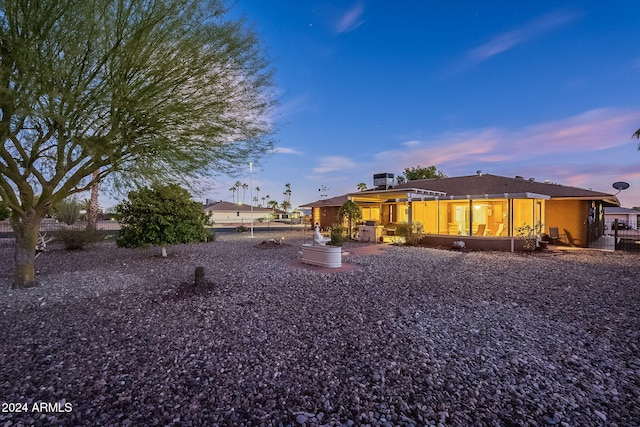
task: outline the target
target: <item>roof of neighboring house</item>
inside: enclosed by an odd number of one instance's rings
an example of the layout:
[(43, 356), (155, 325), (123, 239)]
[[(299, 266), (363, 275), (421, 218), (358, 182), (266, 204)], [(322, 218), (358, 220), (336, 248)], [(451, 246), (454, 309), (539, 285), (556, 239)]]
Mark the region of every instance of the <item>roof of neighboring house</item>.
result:
[[(210, 203), (203, 206), (203, 211), (220, 211), (243, 212), (251, 212), (251, 205), (245, 204), (241, 204), (233, 203), (225, 201), (217, 201), (219, 202)], [(269, 208), (253, 206), (253, 212), (265, 212), (269, 213), (273, 212), (273, 209)], [(278, 213), (283, 213), (284, 211), (276, 209), (275, 212)]]
[(347, 194), (339, 196), (325, 199), (321, 199), (314, 202), (302, 205), (301, 206), (302, 209), (314, 207), (334, 207), (336, 206), (341, 207), (345, 202), (349, 200), (348, 196)]
[(640, 215), (640, 210), (631, 208), (617, 207), (605, 207), (605, 209), (604, 213), (607, 214), (631, 214), (631, 215), (635, 214)]

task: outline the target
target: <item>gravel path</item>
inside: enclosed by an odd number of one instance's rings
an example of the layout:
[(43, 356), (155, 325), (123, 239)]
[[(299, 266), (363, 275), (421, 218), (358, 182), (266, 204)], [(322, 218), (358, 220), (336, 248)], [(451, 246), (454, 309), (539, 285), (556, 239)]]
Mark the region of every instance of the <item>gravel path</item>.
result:
[[(12, 249), (8, 240), (0, 241), (0, 426), (33, 425), (130, 426), (152, 425), (263, 426), (293, 425), (452, 426), (638, 426), (640, 422), (640, 267), (638, 254), (590, 252), (523, 254), (449, 251), (425, 248), (388, 246), (380, 255), (347, 255), (343, 261), (359, 265), (357, 270), (327, 274), (295, 267), (290, 261), (300, 257), (301, 234), (290, 234), (281, 245), (261, 244), (265, 236), (220, 235), (218, 242), (172, 247), (168, 259), (161, 259), (158, 249), (126, 250), (106, 241), (76, 253), (54, 248), (37, 259), (40, 287), (11, 291)], [(196, 266), (205, 266), (207, 285), (195, 291), (191, 285)], [(347, 243), (346, 250), (359, 244)]]

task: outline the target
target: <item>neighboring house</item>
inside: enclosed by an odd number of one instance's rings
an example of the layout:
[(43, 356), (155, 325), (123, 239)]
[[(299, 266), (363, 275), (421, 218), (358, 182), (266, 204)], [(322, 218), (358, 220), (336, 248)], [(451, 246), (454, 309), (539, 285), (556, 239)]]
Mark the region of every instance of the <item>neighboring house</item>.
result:
[(605, 223), (608, 229), (611, 230), (611, 226), (615, 219), (616, 220), (621, 221), (628, 225), (632, 229), (638, 229), (638, 225), (640, 222), (640, 210), (636, 209), (619, 207), (605, 207)]
[(275, 209), (275, 213), (271, 208), (257, 207), (245, 204), (240, 204), (223, 201), (212, 202), (208, 203), (203, 206), (203, 212), (210, 214), (213, 222), (217, 224), (249, 224), (252, 220), (256, 223), (262, 221), (273, 220), (285, 214), (283, 211)]
[[(519, 227), (542, 225), (542, 233), (549, 233), (549, 227), (558, 228), (564, 242), (576, 246), (587, 246), (605, 233), (604, 207), (618, 207), (620, 202), (614, 195), (520, 177), (513, 178), (486, 174), (479, 171), (476, 175), (435, 179), (413, 180), (389, 188), (383, 187), (345, 195), (344, 200), (350, 199), (362, 208), (364, 221), (373, 221), (388, 228), (403, 222), (419, 222), (423, 225), (425, 233), (436, 236), (472, 236), (480, 238), (495, 238), (517, 236)], [(316, 222), (316, 207), (320, 218), (333, 215), (335, 208), (344, 199), (336, 198), (326, 209), (328, 200), (305, 205), (313, 208), (314, 215), (312, 221)]]

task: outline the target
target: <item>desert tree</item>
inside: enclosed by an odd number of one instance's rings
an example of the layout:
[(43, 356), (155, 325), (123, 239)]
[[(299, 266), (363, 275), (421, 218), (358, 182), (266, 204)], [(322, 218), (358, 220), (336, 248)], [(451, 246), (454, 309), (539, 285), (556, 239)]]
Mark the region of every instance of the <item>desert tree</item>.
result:
[(112, 187), (134, 187), (154, 181), (189, 183), (199, 177), (221, 173), (237, 173), (240, 165), (255, 162), (270, 151), (272, 127), (270, 116), (275, 100), (271, 67), (255, 34), (243, 19), (230, 19), (224, 0), (42, 0), (38, 1), (0, 0), (0, 197), (11, 210), (10, 222), (15, 234), (15, 288), (35, 285), (34, 257), (40, 222), (52, 207), (71, 195), (89, 190), (94, 184), (108, 180)]
[(432, 165), (427, 167), (423, 167), (419, 165), (418, 166), (405, 168), (403, 174), (406, 180), (407, 181), (423, 179), (446, 178), (447, 176), (443, 171), (437, 170), (436, 166)]
[(357, 222), (362, 219), (362, 210), (356, 203), (351, 200), (347, 200), (340, 208), (338, 214), (339, 220), (342, 225), (346, 220), (348, 228), (349, 238), (352, 238), (354, 233), (354, 228)]

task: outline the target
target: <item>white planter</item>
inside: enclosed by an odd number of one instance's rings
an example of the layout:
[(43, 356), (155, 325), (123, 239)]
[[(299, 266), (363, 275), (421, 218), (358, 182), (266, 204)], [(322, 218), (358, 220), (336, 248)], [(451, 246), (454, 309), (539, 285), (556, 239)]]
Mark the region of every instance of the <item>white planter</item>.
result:
[(309, 264), (332, 268), (337, 268), (341, 267), (341, 261), (342, 249), (341, 247), (320, 245), (303, 244), (302, 255), (302, 262)]

